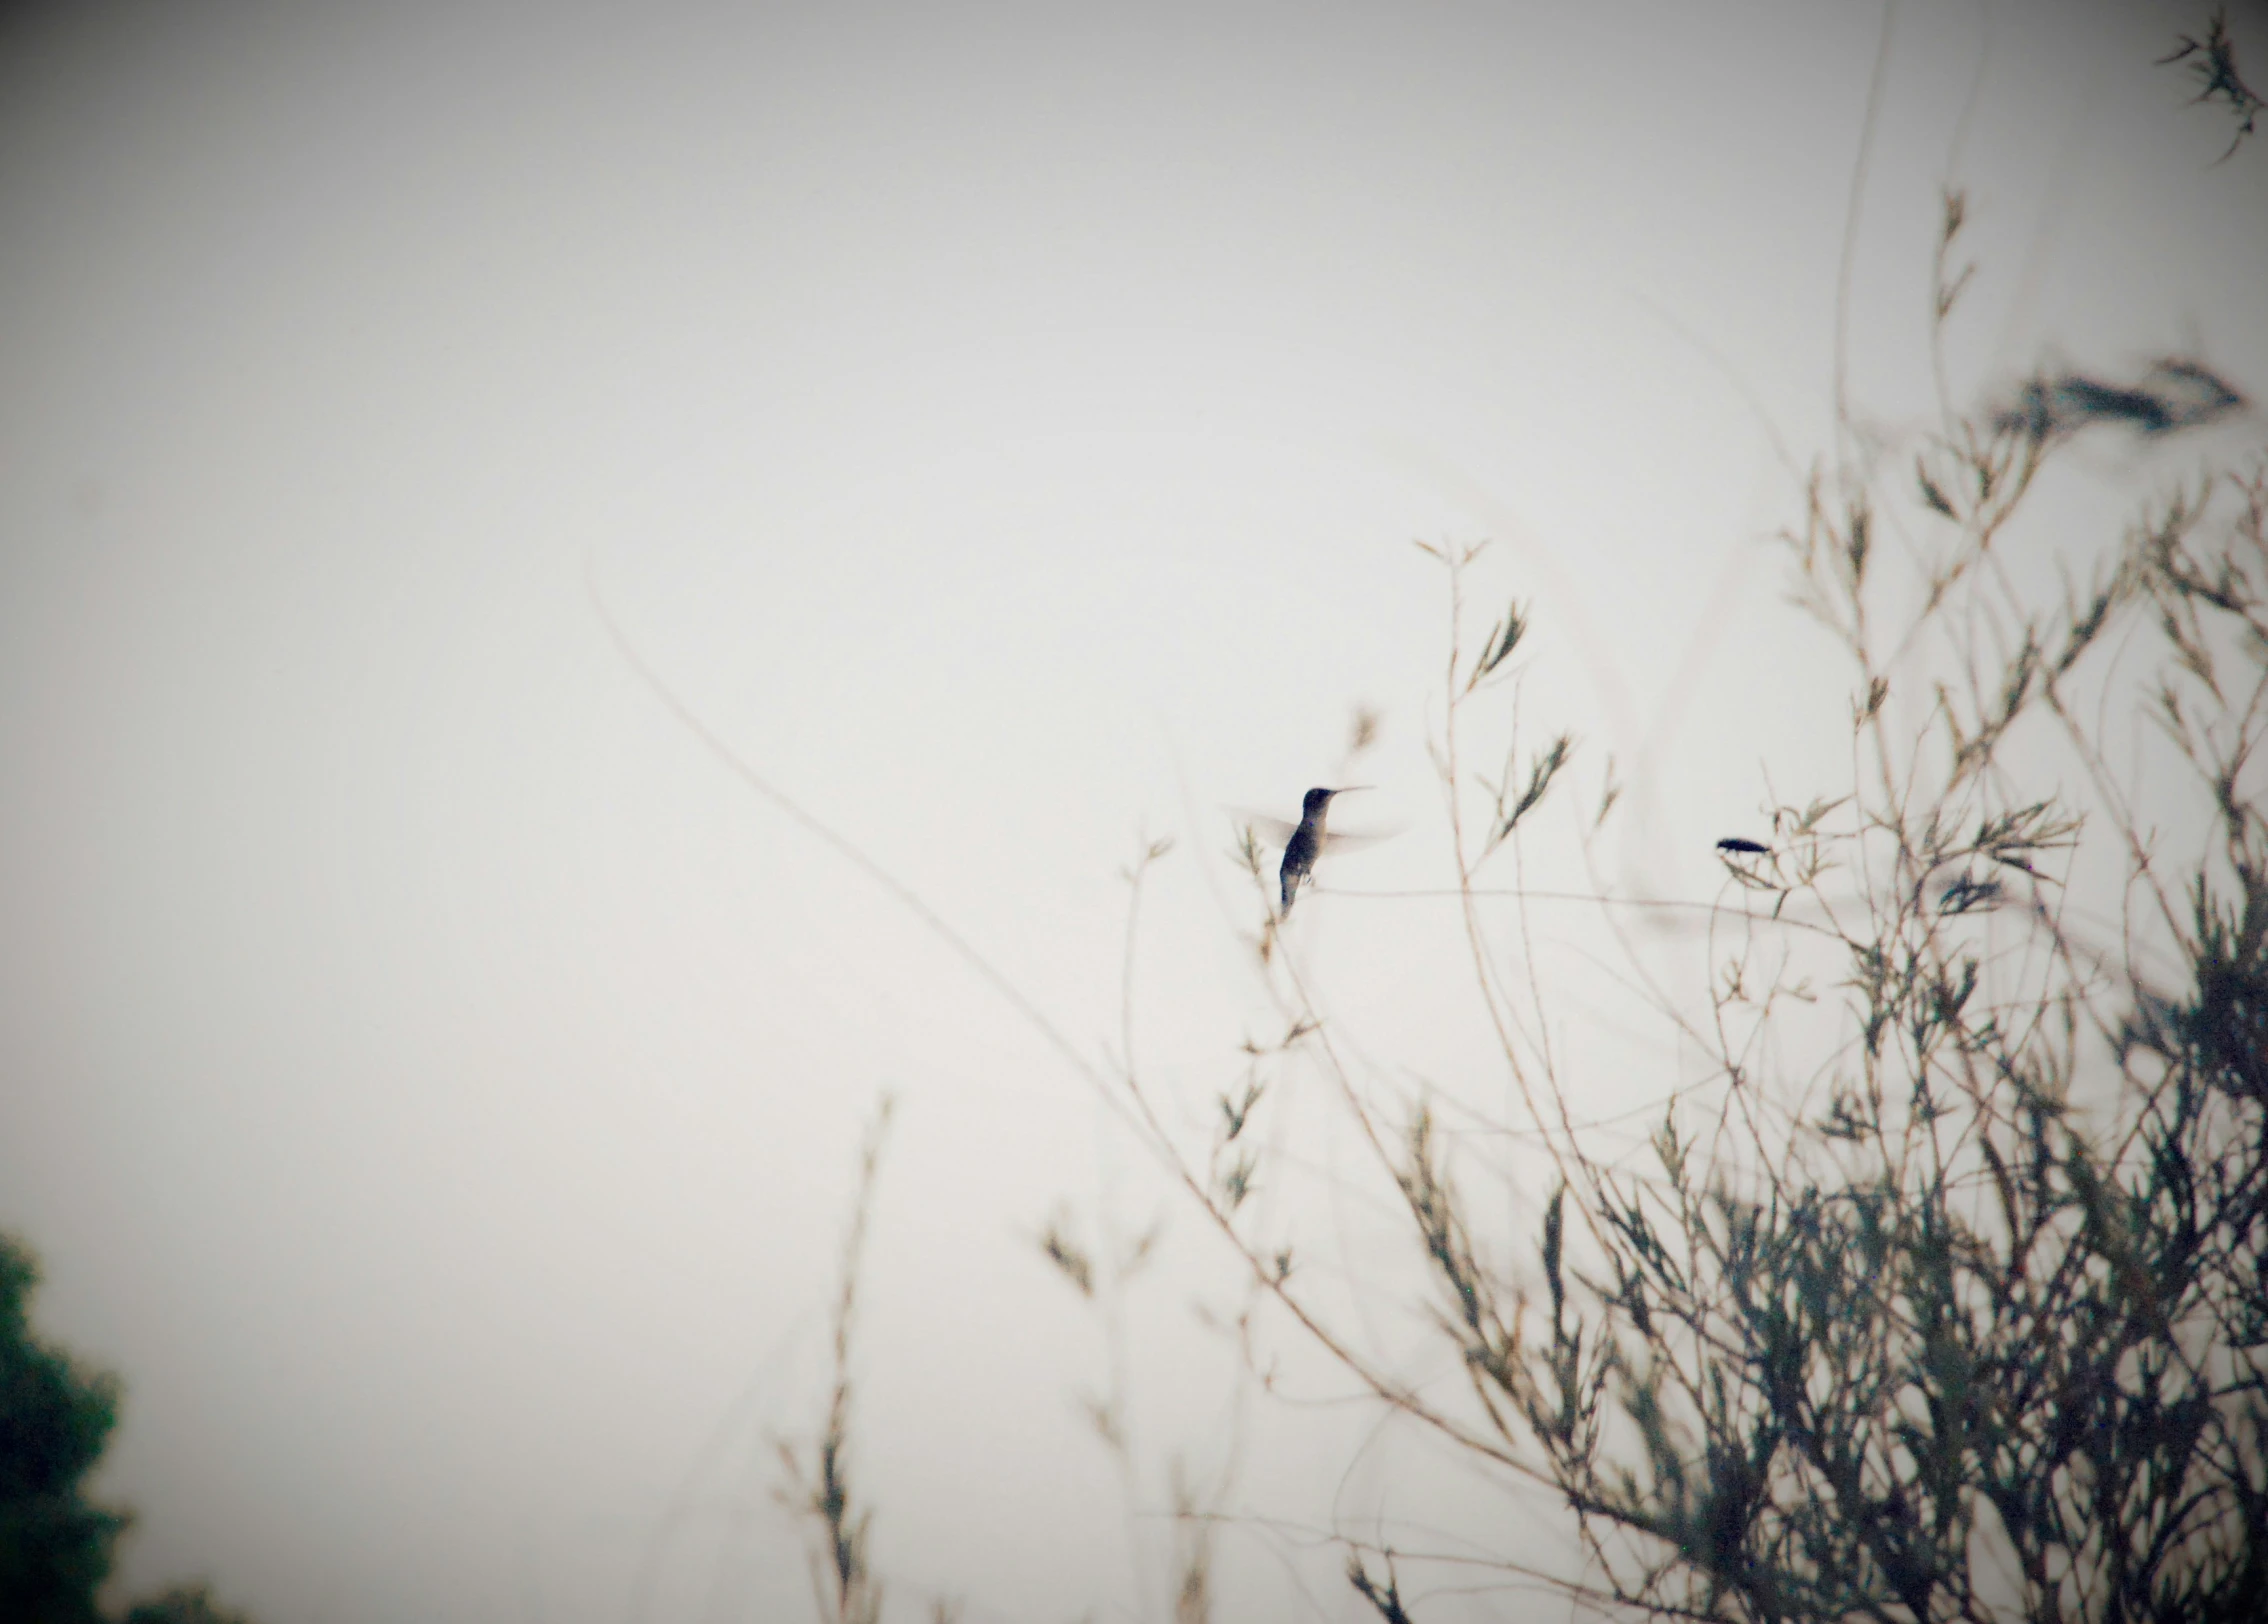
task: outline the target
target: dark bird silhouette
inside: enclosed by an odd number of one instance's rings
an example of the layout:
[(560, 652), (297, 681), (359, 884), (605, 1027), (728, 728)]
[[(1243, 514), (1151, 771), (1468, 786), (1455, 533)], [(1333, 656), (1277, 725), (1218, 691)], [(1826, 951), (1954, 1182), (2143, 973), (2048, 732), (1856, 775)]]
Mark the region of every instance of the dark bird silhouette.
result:
[(1725, 837), (1715, 843), (1718, 850), (1729, 855), (1753, 855), (1768, 854), (1770, 847), (1743, 837)]
[(1327, 843), (1326, 822), (1330, 803), (1335, 796), (1367, 786), (1352, 786), (1346, 789), (1311, 788), (1304, 797), (1301, 820), (1286, 844), (1280, 873), (1282, 914), (1288, 916), (1299, 886), (1310, 878), (1316, 860)]

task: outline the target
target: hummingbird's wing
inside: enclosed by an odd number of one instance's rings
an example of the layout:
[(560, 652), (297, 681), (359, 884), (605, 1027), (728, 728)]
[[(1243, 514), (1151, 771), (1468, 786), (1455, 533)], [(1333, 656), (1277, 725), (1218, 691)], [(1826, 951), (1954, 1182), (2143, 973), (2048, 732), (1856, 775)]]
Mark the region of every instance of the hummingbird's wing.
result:
[(1236, 827), (1249, 830), (1260, 845), (1278, 848), (1287, 847), (1298, 826), (1297, 821), (1288, 821), (1244, 808), (1232, 807), (1227, 809)]
[(1321, 841), (1321, 852), (1328, 854), (1344, 854), (1363, 849), (1394, 838), (1403, 831), (1399, 829), (1382, 830), (1343, 831), (1327, 830)]
[[(1229, 811), (1237, 828), (1250, 830), (1255, 840), (1263, 846), (1279, 849), (1286, 848), (1299, 827), (1298, 823), (1243, 808), (1231, 807)], [(1321, 840), (1318, 855), (1350, 853), (1395, 837), (1402, 829), (1343, 831), (1327, 830)]]

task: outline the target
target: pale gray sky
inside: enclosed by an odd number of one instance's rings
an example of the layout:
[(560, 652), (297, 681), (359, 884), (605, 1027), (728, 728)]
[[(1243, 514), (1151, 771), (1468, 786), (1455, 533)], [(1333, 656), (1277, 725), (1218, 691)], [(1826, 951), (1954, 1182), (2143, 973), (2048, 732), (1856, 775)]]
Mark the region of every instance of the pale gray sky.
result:
[[(1180, 838), (1149, 899), (1138, 1042), (1163, 1087), (1201, 1111), (1267, 1008), (1235, 936), (1253, 917), (1224, 860), (1226, 804), (1282, 810), (1338, 768), (1350, 706), (1384, 714), (1373, 817), (1409, 831), (1342, 870), (1349, 888), (1439, 884), (1444, 859), (1424, 735), (1444, 652), (1441, 580), (1409, 541), (1496, 541), (1476, 590), (1535, 603), (1526, 723), (1581, 733), (1575, 796), (1591, 804), (1611, 750), (1632, 797), (1601, 853), (1630, 888), (1711, 896), (1710, 841), (1834, 766), (1847, 711), (1824, 641), (1782, 604), (1773, 531), (1798, 513), (1800, 465), (1831, 445), (1838, 279), (1849, 220), (1851, 401), (1889, 436), (1924, 420), (1930, 255), (1942, 185), (1968, 186), (1979, 275), (1948, 345), (1958, 405), (2053, 359), (2115, 371), (2195, 348), (2254, 393), (2268, 388), (2268, 146), (2213, 166), (2230, 130), (2159, 57), (2204, 7), (1908, 5), (1895, 14), (1866, 185), (1849, 203), (1884, 14), (1871, 6), (983, 7), (17, 7), (0, 25), (0, 1218), (44, 1257), (43, 1324), (130, 1384), (105, 1488), (142, 1511), (124, 1566), (136, 1586), (199, 1573), (265, 1620), (619, 1620), (667, 1508), (689, 1504), (656, 1561), (653, 1618), (795, 1617), (805, 1592), (764, 1435), (808, 1427), (858, 1128), (884, 1086), (901, 1095), (866, 1284), (862, 1402), (878, 1556), (906, 1591), (964, 1595), (974, 1618), (1058, 1618), (1135, 1601), (1118, 1488), (1074, 1397), (1102, 1382), (1104, 1342), (1030, 1244), (1055, 1205), (1168, 1214), (1186, 1271), (1130, 1305), (1153, 1508), (1172, 1449), (1215, 1463), (1234, 1360), (1187, 1313), (1221, 1260), (1047, 1047), (891, 899), (726, 774), (625, 669), (585, 594), (585, 568), (640, 651), (747, 762), (897, 874), (1093, 1053), (1117, 1042), (1125, 863), (1141, 830)], [(1445, 911), (1317, 897), (1301, 921), (1319, 978), (1358, 1009), (1382, 1077), (1485, 1065)], [(1362, 1415), (1254, 1413), (1235, 1506), (1299, 1517), (1497, 1518), (1405, 1442), (1357, 1456)], [(1298, 1616), (1296, 1568), (1328, 1617), (1350, 1616), (1328, 1552), (1286, 1566), (1257, 1535), (1231, 1542), (1232, 1617)], [(1606, 1032), (1638, 1055), (1601, 1104), (1640, 1103), (1676, 1081), (1676, 1057), (1639, 1032)], [(1355, 1202), (1332, 1217), (1351, 1259), (1369, 1247)], [(2256, 8), (2234, 22), (2262, 77), (2268, 42)], [(1603, 982), (1570, 1023), (1628, 1016)], [(1547, 853), (1537, 883), (1589, 883)]]

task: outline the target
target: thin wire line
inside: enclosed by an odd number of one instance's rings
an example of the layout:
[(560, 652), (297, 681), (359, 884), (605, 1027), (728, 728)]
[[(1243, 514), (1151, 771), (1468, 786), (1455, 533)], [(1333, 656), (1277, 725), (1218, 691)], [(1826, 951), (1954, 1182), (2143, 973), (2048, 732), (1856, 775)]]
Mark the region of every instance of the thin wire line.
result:
[(1142, 1127), (1092, 1064), (1024, 994), (974, 946), (886, 868), (756, 772), (740, 755), (689, 708), (640, 654), (610, 610), (598, 589), (593, 558), (586, 552), (583, 577), (593, 607), (619, 656), (655, 697), (733, 775), (813, 837), (823, 842), (903, 905), (1033, 1027), (1138, 1134)]
[(1315, 895), (1380, 900), (1433, 898), (1452, 899), (1466, 896), (1566, 902), (1631, 908), (1689, 911), (1809, 931), (1840, 941), (1845, 938), (1829, 927), (1802, 920), (1756, 913), (1719, 904), (1683, 899), (1656, 899), (1604, 896), (1591, 893), (1532, 889), (1475, 887), (1466, 892), (1455, 887), (1382, 891), (1313, 887)]

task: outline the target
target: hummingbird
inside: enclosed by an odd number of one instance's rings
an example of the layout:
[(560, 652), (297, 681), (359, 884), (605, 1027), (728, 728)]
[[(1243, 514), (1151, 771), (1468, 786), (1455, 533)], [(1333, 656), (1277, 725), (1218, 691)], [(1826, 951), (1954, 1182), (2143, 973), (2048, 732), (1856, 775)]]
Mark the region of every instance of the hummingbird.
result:
[(1325, 833), (1329, 805), (1335, 796), (1370, 786), (1350, 786), (1342, 789), (1312, 788), (1304, 796), (1301, 820), (1286, 844), (1280, 872), (1282, 914), (1287, 917), (1299, 886), (1310, 878), (1315, 862), (1331, 838)]

